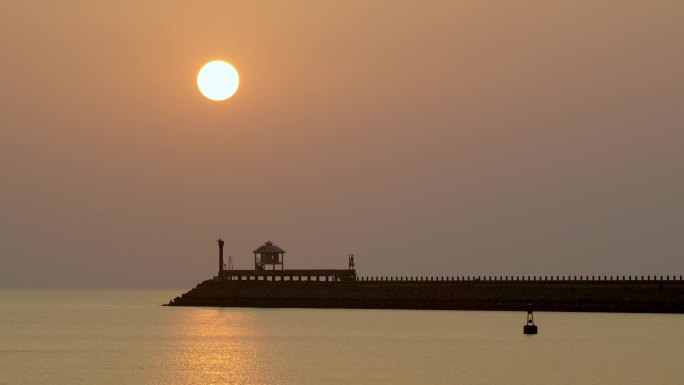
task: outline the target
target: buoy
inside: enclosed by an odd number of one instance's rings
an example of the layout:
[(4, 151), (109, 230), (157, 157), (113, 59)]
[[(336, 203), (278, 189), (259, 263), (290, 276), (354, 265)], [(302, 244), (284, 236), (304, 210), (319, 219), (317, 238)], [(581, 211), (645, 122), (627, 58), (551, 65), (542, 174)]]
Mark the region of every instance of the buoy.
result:
[(533, 312), (531, 303), (528, 304), (527, 315), (527, 322), (523, 329), (525, 335), (526, 334), (536, 334), (538, 333), (538, 329), (536, 325), (534, 323)]

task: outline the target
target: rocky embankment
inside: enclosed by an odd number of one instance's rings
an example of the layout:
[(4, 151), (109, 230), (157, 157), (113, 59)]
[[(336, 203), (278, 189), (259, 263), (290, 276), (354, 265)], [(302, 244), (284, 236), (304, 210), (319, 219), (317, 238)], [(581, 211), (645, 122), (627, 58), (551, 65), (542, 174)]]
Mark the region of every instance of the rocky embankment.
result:
[(644, 312), (663, 313), (684, 313), (684, 281), (443, 281), (419, 281), (413, 282), (389, 281), (324, 282), (207, 280), (199, 284), (193, 289), (169, 302), (169, 306), (260, 307), (315, 308), (416, 309), (467, 310), (526, 310), (528, 302), (532, 303), (535, 310), (544, 311)]

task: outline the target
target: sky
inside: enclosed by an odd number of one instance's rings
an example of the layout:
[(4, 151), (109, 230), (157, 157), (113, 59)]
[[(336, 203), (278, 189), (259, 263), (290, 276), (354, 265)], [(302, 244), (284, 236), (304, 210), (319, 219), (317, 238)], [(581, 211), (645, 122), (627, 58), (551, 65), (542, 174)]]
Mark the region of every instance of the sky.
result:
[[(438, 1), (363, 0), (324, 1), (2, 1), (0, 14), (0, 287), (186, 287), (217, 274), (217, 239), (221, 236), (236, 268), (253, 268), (252, 250), (269, 240), (286, 250), (285, 268), (347, 268), (347, 254), (354, 253), (359, 275), (684, 275), (684, 2), (678, 0)], [(220, 103), (203, 98), (196, 86), (196, 76), (203, 63), (226, 59), (240, 72), (240, 87), (234, 97)]]

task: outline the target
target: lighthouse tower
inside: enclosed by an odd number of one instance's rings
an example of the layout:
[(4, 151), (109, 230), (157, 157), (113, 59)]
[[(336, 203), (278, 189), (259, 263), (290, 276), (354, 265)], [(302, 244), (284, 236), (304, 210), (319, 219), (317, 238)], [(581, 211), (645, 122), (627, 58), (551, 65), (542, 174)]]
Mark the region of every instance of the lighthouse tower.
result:
[(221, 276), (222, 271), (224, 270), (224, 266), (223, 251), (224, 242), (222, 239), (218, 239), (217, 241), (219, 248), (219, 269), (218, 276)]

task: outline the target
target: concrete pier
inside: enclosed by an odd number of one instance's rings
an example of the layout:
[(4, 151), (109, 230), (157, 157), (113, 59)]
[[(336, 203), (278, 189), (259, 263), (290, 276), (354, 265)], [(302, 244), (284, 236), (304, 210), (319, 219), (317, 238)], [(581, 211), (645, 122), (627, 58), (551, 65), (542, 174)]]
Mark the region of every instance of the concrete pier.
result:
[(667, 313), (684, 313), (684, 281), (682, 275), (626, 275), (603, 275), (581, 276), (572, 275), (516, 276), (357, 276), (353, 253), (348, 256), (348, 269), (284, 269), (284, 250), (269, 241), (254, 250), (254, 270), (228, 270), (223, 263), (223, 241), (219, 239), (219, 269), (216, 276), (199, 284), (193, 289), (169, 302), (171, 306), (273, 307), (401, 309), (470, 310), (503, 310), (524, 311), (530, 302), (540, 311), (646, 312)]
[(169, 304), (175, 306), (262, 307), (405, 309), (464, 310), (500, 310), (525, 311), (529, 302), (534, 303), (537, 311), (647, 312), (660, 313), (684, 313), (684, 280), (606, 281), (574, 280), (570, 281), (500, 280), (434, 279), (392, 280), (384, 278), (351, 281), (291, 280), (266, 280), (262, 279), (242, 280), (210, 279), (201, 283)]

